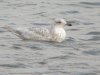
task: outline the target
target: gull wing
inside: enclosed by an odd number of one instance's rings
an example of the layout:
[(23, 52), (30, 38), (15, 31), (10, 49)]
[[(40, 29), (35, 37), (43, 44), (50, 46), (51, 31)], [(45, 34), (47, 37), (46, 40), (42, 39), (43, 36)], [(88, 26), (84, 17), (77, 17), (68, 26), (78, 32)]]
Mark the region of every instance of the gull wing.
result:
[(51, 28), (41, 27), (32, 27), (28, 29), (33, 32), (37, 35), (38, 35), (42, 37), (50, 37), (51, 36), (50, 29)]
[(17, 36), (22, 39), (26, 39), (39, 40), (50, 40), (51, 37), (50, 30), (46, 28), (35, 27), (27, 28), (13, 28), (9, 26), (5, 26), (5, 30), (6, 29), (11, 32)]

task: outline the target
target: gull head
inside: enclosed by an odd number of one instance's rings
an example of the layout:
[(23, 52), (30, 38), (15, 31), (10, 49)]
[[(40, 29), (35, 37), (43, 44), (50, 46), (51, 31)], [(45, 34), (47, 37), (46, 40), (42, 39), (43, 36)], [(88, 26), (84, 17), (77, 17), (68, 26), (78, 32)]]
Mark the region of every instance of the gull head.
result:
[(66, 25), (68, 26), (72, 26), (72, 25), (63, 19), (56, 19), (55, 22), (55, 24), (63, 27)]

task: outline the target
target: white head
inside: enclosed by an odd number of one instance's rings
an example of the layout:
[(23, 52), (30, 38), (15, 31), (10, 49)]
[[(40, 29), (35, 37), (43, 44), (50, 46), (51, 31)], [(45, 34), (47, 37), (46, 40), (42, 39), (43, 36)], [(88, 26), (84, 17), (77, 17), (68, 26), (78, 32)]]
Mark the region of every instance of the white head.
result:
[(55, 21), (55, 25), (58, 26), (64, 27), (65, 25), (72, 26), (72, 25), (68, 23), (68, 22), (63, 19), (56, 19)]

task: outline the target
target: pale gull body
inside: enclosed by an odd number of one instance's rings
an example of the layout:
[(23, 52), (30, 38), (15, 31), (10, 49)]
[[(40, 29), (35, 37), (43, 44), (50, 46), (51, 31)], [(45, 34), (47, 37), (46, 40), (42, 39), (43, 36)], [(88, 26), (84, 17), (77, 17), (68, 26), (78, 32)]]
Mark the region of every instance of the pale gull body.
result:
[(66, 25), (72, 26), (70, 25), (72, 24), (68, 24), (64, 19), (59, 19), (55, 21), (54, 25), (50, 26), (49, 28), (43, 27), (38, 27), (24, 28), (14, 28), (9, 26), (5, 26), (5, 28), (9, 31), (13, 33), (17, 36), (22, 39), (31, 40), (41, 40), (48, 41), (61, 42), (65, 40), (66, 34), (64, 27)]

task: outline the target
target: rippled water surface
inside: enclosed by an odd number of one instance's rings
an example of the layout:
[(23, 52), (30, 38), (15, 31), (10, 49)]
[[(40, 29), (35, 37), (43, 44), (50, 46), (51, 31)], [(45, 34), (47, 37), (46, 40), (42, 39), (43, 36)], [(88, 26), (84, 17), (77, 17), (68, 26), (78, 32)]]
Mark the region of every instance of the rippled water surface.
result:
[[(100, 0), (0, 0), (0, 75), (100, 75)], [(54, 22), (52, 21), (56, 18), (64, 18), (72, 23), (74, 25), (71, 27), (65, 27), (67, 34), (66, 40), (64, 42), (60, 43), (45, 42), (33, 41), (24, 41), (2, 28), (5, 25), (21, 27), (30, 27), (35, 25), (42, 26), (48, 26)]]

